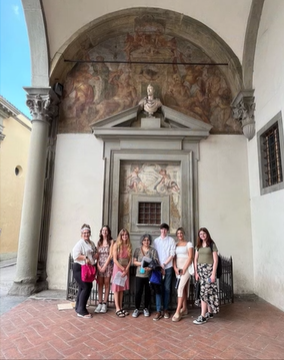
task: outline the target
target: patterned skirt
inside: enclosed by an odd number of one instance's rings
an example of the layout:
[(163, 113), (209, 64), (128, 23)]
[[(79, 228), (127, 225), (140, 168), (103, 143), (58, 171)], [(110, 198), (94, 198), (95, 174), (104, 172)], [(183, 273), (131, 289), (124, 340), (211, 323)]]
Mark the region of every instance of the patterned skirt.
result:
[(200, 296), (201, 300), (207, 303), (211, 308), (213, 313), (218, 313), (219, 311), (219, 304), (218, 293), (217, 282), (211, 283), (208, 282), (208, 278), (211, 276), (213, 268), (213, 264), (198, 264), (197, 268), (198, 274), (200, 278)]

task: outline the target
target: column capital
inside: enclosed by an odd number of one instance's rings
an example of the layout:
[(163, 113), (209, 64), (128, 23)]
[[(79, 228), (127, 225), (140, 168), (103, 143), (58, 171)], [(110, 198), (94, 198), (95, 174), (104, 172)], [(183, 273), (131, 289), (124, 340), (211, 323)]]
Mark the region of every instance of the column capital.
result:
[(253, 95), (255, 90), (251, 89), (252, 90), (244, 90), (239, 92), (232, 102), (231, 105), (233, 113), (233, 117), (241, 122), (243, 133), (250, 141), (254, 137), (255, 133), (255, 122), (254, 118), (255, 104)]
[(58, 115), (58, 109), (59, 99), (51, 87), (44, 88), (24, 87), (24, 89), (27, 93), (27, 99), (26, 104), (29, 108), (32, 116), (32, 120), (39, 120), (49, 122)]

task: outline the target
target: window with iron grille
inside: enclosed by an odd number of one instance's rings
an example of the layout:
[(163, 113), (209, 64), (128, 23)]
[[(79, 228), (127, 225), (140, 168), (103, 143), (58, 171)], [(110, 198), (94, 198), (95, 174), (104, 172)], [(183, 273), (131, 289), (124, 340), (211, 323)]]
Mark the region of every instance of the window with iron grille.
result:
[(161, 223), (161, 203), (159, 202), (139, 202), (138, 209), (138, 223), (141, 224), (148, 224), (157, 225)]
[(259, 133), (259, 145), (261, 165), (261, 193), (263, 194), (283, 188), (283, 131), (281, 113), (278, 113)]

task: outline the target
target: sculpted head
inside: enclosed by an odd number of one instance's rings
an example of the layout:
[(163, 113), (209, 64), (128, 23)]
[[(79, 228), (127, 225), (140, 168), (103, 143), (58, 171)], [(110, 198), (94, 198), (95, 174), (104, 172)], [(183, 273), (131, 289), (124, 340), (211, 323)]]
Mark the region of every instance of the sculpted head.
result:
[(152, 85), (150, 83), (147, 87), (147, 94), (149, 95), (153, 95), (154, 93), (154, 89)]

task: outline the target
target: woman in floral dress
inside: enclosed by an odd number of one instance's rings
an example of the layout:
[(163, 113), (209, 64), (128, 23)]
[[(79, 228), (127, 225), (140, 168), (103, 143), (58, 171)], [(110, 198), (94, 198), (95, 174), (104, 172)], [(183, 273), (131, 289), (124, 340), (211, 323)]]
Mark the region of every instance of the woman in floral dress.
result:
[[(111, 235), (111, 231), (108, 225), (104, 225), (100, 231), (100, 237), (97, 246), (99, 256), (97, 264), (98, 274), (98, 291), (99, 303), (95, 309), (95, 313), (107, 313), (107, 304), (110, 288), (110, 280), (113, 272), (112, 251), (113, 241)], [(104, 289), (104, 295), (103, 292), (103, 287)]]

